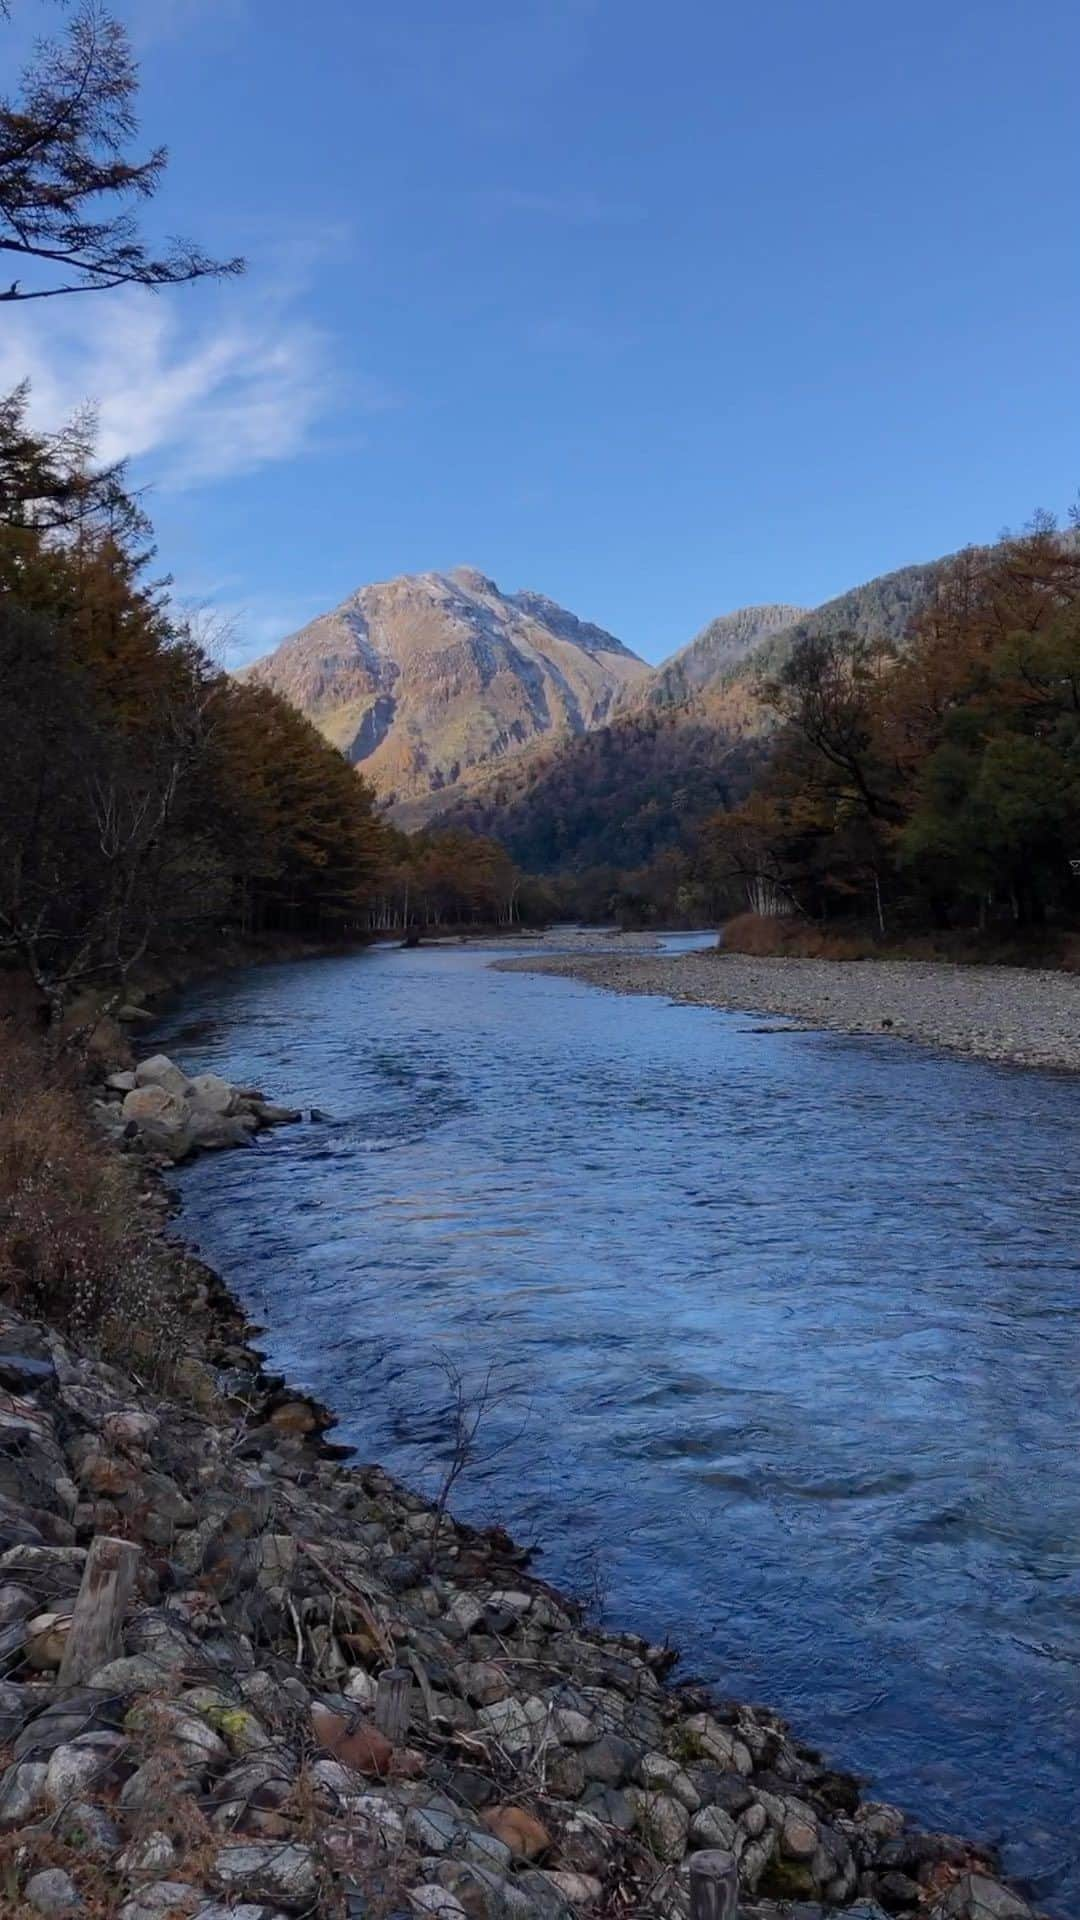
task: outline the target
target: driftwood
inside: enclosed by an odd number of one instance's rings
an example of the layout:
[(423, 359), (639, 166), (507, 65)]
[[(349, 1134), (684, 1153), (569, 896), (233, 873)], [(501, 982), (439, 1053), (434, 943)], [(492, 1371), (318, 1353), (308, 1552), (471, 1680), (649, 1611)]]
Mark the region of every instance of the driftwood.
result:
[(61, 1689), (81, 1684), (122, 1653), (122, 1622), (134, 1588), (140, 1552), (137, 1544), (100, 1534), (90, 1544), (58, 1675)]
[(379, 1677), (374, 1710), (374, 1719), (377, 1727), (394, 1746), (402, 1744), (409, 1720), (412, 1673), (406, 1668), (392, 1668), (384, 1671)]

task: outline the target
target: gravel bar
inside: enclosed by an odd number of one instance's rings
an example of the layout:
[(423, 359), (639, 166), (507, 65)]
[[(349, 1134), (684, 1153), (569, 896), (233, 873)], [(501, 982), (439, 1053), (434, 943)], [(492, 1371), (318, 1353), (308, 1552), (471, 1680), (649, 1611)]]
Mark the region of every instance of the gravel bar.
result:
[(805, 1026), (859, 1034), (883, 1034), (1003, 1063), (1080, 1071), (1080, 977), (1055, 971), (996, 966), (968, 967), (936, 962), (836, 961), (790, 958), (755, 958), (707, 950), (678, 955), (609, 955), (524, 958), (497, 962), (501, 969), (560, 974), (613, 992), (661, 995), (675, 1001), (785, 1018)]

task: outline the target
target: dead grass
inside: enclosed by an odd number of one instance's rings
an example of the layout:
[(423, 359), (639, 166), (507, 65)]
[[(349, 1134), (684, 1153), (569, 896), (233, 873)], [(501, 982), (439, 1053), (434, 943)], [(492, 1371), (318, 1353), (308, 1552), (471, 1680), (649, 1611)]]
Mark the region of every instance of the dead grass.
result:
[(175, 1291), (170, 1282), (168, 1250), (141, 1220), (135, 1171), (98, 1136), (85, 1105), (77, 1068), (70, 1060), (50, 1061), (40, 1036), (11, 1015), (0, 1023), (0, 1290), (22, 1313), (43, 1318), (108, 1355), (130, 1356), (135, 1335), (144, 1351), (164, 1355), (174, 1350)]
[(749, 912), (736, 916), (725, 923), (723, 931), (724, 951), (758, 957), (797, 957), (848, 961), (881, 956), (881, 950), (868, 938), (858, 935), (833, 933), (801, 918), (760, 916)]
[(891, 939), (878, 937), (864, 927), (827, 928), (799, 917), (766, 917), (744, 912), (723, 925), (723, 951), (755, 957), (806, 958), (839, 961), (900, 960), (1042, 968), (1073, 973), (1080, 972), (1080, 933), (1062, 929), (1015, 932), (1000, 927), (984, 930), (927, 932)]

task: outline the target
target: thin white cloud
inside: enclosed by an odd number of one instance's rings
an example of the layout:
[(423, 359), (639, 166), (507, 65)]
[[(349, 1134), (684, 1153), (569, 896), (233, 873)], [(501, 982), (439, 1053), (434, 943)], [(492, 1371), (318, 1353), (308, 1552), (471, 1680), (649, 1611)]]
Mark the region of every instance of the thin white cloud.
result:
[(7, 390), (27, 376), (31, 383), (31, 414), (36, 425), (54, 428), (89, 400), (97, 409), (102, 459), (132, 458), (163, 488), (185, 489), (233, 478), (303, 453), (313, 444), (320, 421), (344, 406), (366, 414), (392, 402), (377, 382), (340, 382), (329, 337), (270, 296), (223, 296), (192, 325), (195, 307), (181, 294), (169, 298), (128, 290), (22, 311), (9, 309), (0, 336), (0, 389)]

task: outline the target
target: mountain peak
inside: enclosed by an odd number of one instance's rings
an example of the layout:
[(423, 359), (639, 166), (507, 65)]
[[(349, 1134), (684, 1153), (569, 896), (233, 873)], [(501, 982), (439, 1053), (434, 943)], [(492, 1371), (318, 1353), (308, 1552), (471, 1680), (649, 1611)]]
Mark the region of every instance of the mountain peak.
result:
[(469, 593), (485, 596), (502, 597), (495, 582), (476, 568), (468, 565), (461, 565), (452, 569), (445, 578)]
[(408, 575), (360, 588), (336, 608), (311, 622), (246, 672), (285, 695), (368, 777), (389, 806), (414, 821), (541, 737), (580, 734), (602, 723), (626, 688), (649, 671), (620, 641), (535, 592), (505, 596), (488, 576), (468, 565), (450, 571)]

